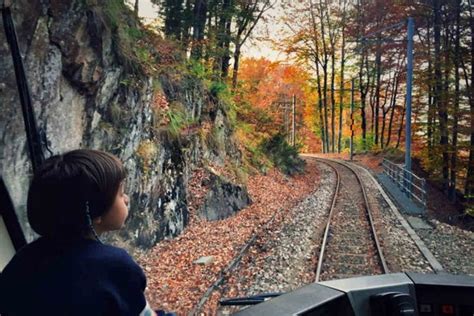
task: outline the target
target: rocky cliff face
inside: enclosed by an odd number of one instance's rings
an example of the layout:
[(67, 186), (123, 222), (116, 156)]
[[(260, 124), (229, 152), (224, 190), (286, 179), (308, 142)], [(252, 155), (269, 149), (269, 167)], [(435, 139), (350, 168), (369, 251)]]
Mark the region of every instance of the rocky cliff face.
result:
[[(186, 226), (189, 216), (187, 200), (189, 189), (187, 184), (193, 169), (210, 163), (222, 166), (230, 162), (239, 166), (240, 153), (236, 148), (224, 105), (204, 88), (203, 84), (184, 75), (177, 79), (172, 79), (164, 73), (157, 77), (149, 76), (131, 69), (124, 60), (116, 40), (116, 31), (105, 16), (103, 6), (93, 1), (68, 0), (35, 1), (17, 0), (12, 10), (24, 59), (35, 112), (40, 129), (47, 135), (51, 152), (58, 153), (81, 147), (96, 148), (109, 151), (120, 157), (129, 171), (127, 182), (128, 192), (131, 197), (130, 216), (125, 229), (119, 233), (108, 236), (109, 240), (126, 247), (149, 247), (161, 239), (178, 235)], [(35, 236), (28, 226), (25, 209), (26, 195), (31, 173), (21, 112), (10, 53), (4, 37), (4, 33), (0, 31), (0, 172), (8, 186), (21, 223), (29, 241)], [(163, 124), (156, 110), (157, 99), (167, 104), (179, 104), (185, 116), (193, 119), (195, 132), (172, 134)], [(232, 196), (233, 202), (227, 204), (234, 211), (249, 203), (245, 188), (222, 179), (213, 181), (213, 192), (224, 192), (220, 196)], [(209, 218), (222, 218), (231, 213), (221, 201), (219, 209), (212, 201), (216, 196), (211, 194), (201, 208), (210, 209)], [(199, 132), (204, 125), (211, 126), (212, 134)]]

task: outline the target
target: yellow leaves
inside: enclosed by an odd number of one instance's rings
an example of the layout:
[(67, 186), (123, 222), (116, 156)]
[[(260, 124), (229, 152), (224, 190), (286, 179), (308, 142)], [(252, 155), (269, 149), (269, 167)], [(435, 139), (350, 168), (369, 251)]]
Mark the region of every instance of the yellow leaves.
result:
[(147, 173), (155, 158), (157, 157), (158, 153), (158, 148), (156, 144), (156, 143), (151, 140), (147, 139), (148, 140), (143, 140), (139, 145), (136, 151), (137, 154), (140, 159), (144, 173)]

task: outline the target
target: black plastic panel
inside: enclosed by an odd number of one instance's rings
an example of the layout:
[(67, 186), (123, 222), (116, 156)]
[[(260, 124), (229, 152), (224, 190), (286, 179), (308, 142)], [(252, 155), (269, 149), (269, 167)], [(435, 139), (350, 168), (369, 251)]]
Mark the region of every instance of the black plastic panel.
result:
[[(432, 316), (474, 316), (474, 276), (462, 276), (442, 274), (397, 273), (393, 274), (362, 277), (315, 283), (249, 308), (242, 310), (234, 315), (270, 315), (274, 316), (285, 315), (346, 316), (378, 316), (409, 315)], [(384, 295), (392, 295), (386, 299), (376, 300)]]
[(463, 275), (449, 275), (445, 274), (431, 275), (412, 273), (406, 273), (413, 281), (415, 285), (416, 297), (420, 316), (474, 316), (474, 277)]
[(277, 297), (265, 302), (238, 312), (234, 315), (244, 316), (245, 315), (278, 316), (289, 315), (322, 316), (331, 316), (329, 315), (340, 316), (353, 315), (351, 308), (345, 293), (314, 283), (296, 290), (288, 294)]

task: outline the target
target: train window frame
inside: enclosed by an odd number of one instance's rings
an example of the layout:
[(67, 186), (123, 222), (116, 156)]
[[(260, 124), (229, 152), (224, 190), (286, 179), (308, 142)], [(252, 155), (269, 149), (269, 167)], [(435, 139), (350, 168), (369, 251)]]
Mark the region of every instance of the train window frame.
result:
[(20, 224), (7, 188), (3, 179), (0, 175), (0, 273), (17, 251), (27, 244), (24, 234)]

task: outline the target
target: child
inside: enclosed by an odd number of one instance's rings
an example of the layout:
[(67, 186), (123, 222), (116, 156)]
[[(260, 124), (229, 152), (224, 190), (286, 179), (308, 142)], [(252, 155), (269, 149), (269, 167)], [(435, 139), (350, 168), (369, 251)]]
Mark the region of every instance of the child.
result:
[(48, 158), (34, 176), (29, 189), (27, 204), (27, 214), (31, 226), (41, 237), (19, 251), (4, 269), (0, 277), (0, 314), (5, 315), (155, 315), (147, 303), (144, 294), (146, 279), (142, 270), (127, 253), (122, 249), (102, 244), (98, 236), (104, 232), (121, 229), (127, 217), (129, 198), (124, 192), (125, 169), (122, 164), (115, 156), (101, 151), (81, 149)]

